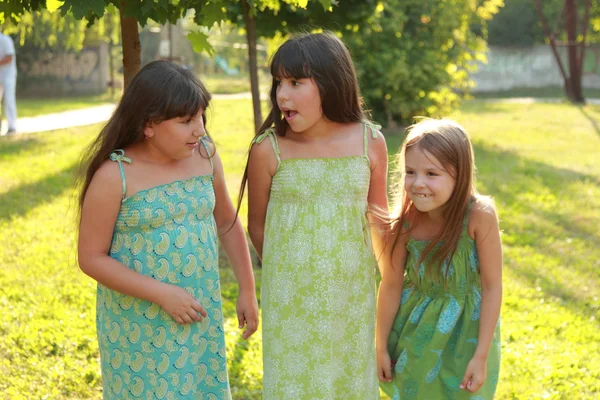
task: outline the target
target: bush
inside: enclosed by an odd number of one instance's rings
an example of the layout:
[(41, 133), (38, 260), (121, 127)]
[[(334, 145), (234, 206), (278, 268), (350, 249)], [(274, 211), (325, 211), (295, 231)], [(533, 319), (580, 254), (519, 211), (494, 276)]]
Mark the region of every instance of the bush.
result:
[[(470, 86), (469, 72), (476, 68), (476, 60), (485, 60), (485, 24), (502, 4), (502, 0), (485, 0), (476, 8), (471, 0), (385, 0), (360, 33), (344, 35), (344, 39), (351, 51), (356, 63), (357, 71), (364, 99), (374, 118), (392, 127), (400, 123), (408, 123), (417, 115), (437, 115), (447, 113), (459, 100), (458, 92), (467, 92)], [(477, 24), (483, 34), (475, 34), (471, 27)]]

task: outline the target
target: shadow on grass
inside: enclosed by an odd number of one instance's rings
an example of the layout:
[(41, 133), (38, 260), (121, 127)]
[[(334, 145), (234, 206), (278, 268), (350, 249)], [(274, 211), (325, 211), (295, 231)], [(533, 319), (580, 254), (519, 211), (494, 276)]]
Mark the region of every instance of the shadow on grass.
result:
[(29, 150), (40, 144), (40, 140), (37, 138), (29, 135), (26, 139), (20, 139), (18, 134), (13, 136), (4, 136), (0, 137), (0, 159), (10, 156), (16, 156)]
[(578, 108), (584, 117), (590, 122), (594, 129), (597, 134), (600, 135), (600, 126), (597, 120), (587, 111), (585, 106), (578, 106)]
[(0, 194), (0, 220), (8, 221), (17, 216), (21, 216), (25, 214), (30, 210), (50, 202), (55, 198), (61, 195), (73, 186), (78, 168), (78, 163), (76, 162), (68, 167), (44, 178), (38, 181), (26, 184), (16, 187), (5, 193)]
[[(546, 294), (557, 297), (564, 302), (560, 303), (576, 314), (596, 318), (596, 322), (600, 324), (600, 312), (595, 297), (600, 288), (596, 265), (589, 255), (578, 254), (579, 249), (557, 246), (556, 240), (566, 244), (570, 238), (575, 238), (585, 243), (586, 248), (595, 249), (600, 241), (600, 233), (597, 229), (598, 224), (584, 220), (577, 215), (570, 214), (559, 204), (580, 200), (581, 193), (567, 190), (566, 186), (578, 182), (583, 182), (600, 188), (600, 181), (598, 177), (579, 173), (568, 169), (554, 167), (537, 161), (525, 159), (514, 153), (483, 146), (478, 144), (474, 146), (481, 184), (480, 189), (483, 193), (491, 195), (498, 205), (501, 220), (503, 214), (502, 205), (518, 212), (522, 217), (516, 221), (506, 220), (501, 221), (501, 228), (515, 239), (514, 246), (526, 249), (534, 249), (534, 253), (557, 262), (558, 266), (553, 266), (554, 262), (545, 263), (539, 262), (535, 265), (519, 265), (515, 262), (506, 262), (505, 265), (510, 268), (532, 288), (540, 286)], [(527, 201), (548, 192), (556, 196), (556, 206), (539, 208), (539, 201)], [(584, 292), (578, 283), (584, 283), (593, 289), (588, 292)], [(554, 233), (546, 231), (552, 228)], [(529, 220), (535, 222), (528, 224)]]

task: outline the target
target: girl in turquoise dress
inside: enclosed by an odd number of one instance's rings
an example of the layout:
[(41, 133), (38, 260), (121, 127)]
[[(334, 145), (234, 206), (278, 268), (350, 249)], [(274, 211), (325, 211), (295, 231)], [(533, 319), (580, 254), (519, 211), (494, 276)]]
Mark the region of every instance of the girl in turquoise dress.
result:
[(374, 341), (376, 264), (366, 212), (371, 207), (387, 209), (386, 187), (387, 151), (384, 138), (374, 125), (364, 120), (354, 68), (345, 45), (332, 33), (302, 35), (291, 39), (281, 46), (272, 59), (271, 113), (253, 142), (247, 168), (250, 237), (263, 263), (261, 306), (263, 319), (263, 400), (316, 400), (347, 399), (370, 400), (379, 398)]
[(85, 174), (80, 200), (79, 265), (84, 272), (97, 281), (97, 327), (102, 373), (104, 399), (230, 399), (226, 359), (218, 265), (218, 239), (222, 244), (239, 283), (238, 312), (240, 327), (247, 325), (242, 337), (247, 338), (257, 329), (258, 315), (253, 274), (245, 235), (226, 190), (222, 164), (204, 128), (210, 95), (202, 84), (188, 71), (166, 60), (147, 64), (131, 81), (113, 115), (85, 155)]
[(470, 140), (462, 127), (450, 120), (425, 120), (411, 127), (401, 151), (398, 164), (402, 169), (403, 184), (400, 201), (401, 209), (394, 222), (391, 242), (387, 249), (379, 292), (377, 318), (377, 346), (378, 372), (383, 390), (394, 400), (466, 399), (477, 400), (493, 400), (498, 380), (500, 361), (500, 337), (499, 318), (502, 295), (502, 255), (499, 226), (492, 199), (477, 194), (474, 183), (474, 157)]

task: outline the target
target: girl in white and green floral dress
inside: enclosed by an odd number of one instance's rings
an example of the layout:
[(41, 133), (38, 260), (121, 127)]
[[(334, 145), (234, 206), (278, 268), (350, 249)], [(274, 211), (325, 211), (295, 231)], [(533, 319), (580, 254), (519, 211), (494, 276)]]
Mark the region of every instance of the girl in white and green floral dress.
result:
[(307, 399), (351, 399), (370, 400), (379, 398), (374, 341), (375, 318), (376, 264), (366, 212), (371, 207), (387, 209), (386, 187), (387, 153), (385, 141), (374, 125), (364, 120), (354, 69), (347, 48), (334, 34), (305, 34), (288, 40), (274, 55), (271, 66), (273, 81), (271, 92), (272, 110), (252, 144), (246, 176), (249, 189), (249, 234), (263, 262), (262, 284), (264, 388), (264, 400)]

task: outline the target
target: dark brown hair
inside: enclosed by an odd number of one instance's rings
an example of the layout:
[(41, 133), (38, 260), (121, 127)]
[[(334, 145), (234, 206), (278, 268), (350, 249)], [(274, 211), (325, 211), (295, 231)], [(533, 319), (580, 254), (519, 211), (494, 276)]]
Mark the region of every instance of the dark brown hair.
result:
[[(124, 92), (113, 114), (94, 141), (89, 145), (82, 156), (81, 169), (81, 191), (79, 197), (79, 208), (80, 212), (87, 191), (93, 176), (103, 163), (115, 149), (122, 149), (144, 140), (144, 128), (148, 122), (158, 123), (174, 118), (196, 115), (201, 109), (206, 110), (210, 104), (211, 95), (202, 83), (188, 70), (171, 62), (165, 61), (154, 61), (143, 67), (134, 77)], [(206, 117), (205, 112), (202, 117), (206, 127)]]
[[(309, 78), (313, 79), (318, 88), (324, 117), (330, 121), (340, 123), (351, 123), (362, 122), (364, 115), (356, 72), (349, 51), (341, 40), (334, 34), (330, 32), (297, 35), (286, 41), (276, 52), (271, 59), (270, 66), (272, 81), (270, 92), (271, 110), (256, 134), (256, 137), (270, 127), (274, 126), (277, 135), (284, 137), (289, 126), (277, 104), (277, 88), (280, 78), (293, 78), (298, 79)], [(237, 210), (239, 211), (247, 181), (248, 161), (247, 161), (239, 193)]]

